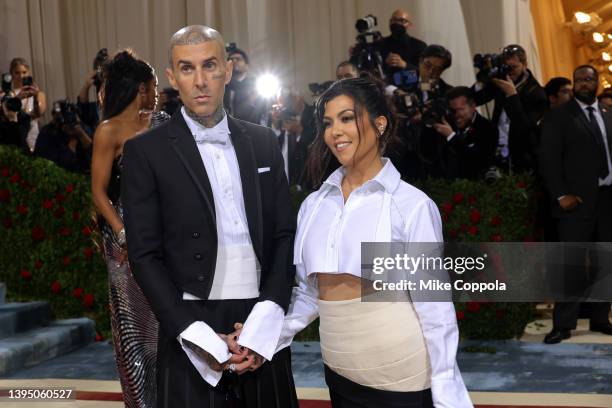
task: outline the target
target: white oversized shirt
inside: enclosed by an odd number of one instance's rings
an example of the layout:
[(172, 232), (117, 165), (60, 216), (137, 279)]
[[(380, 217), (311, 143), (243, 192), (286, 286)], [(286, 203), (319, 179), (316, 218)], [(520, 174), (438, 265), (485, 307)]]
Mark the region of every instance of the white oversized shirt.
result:
[[(191, 132), (195, 139), (209, 179), (214, 198), (218, 243), (219, 248), (243, 245), (252, 245), (249, 233), (240, 175), (240, 169), (234, 148), (231, 141), (227, 115), (214, 128), (206, 128), (189, 117), (182, 107), (181, 112)], [(279, 305), (271, 301), (267, 300), (255, 304), (244, 325), (238, 341), (240, 345), (256, 352), (268, 360), (272, 360), (283, 323), (284, 311)], [(223, 373), (214, 371), (191, 350), (183, 345), (182, 339), (187, 339), (209, 353), (219, 362), (226, 362), (231, 356), (226, 344), (205, 322), (195, 321), (177, 337), (192, 363), (206, 382), (215, 387)], [(182, 298), (197, 300), (195, 296), (186, 293)]]
[[(286, 316), (277, 351), (287, 346), (294, 336), (318, 316), (318, 288), (309, 275), (316, 273), (347, 273), (361, 278), (360, 242), (439, 242), (443, 240), (440, 216), (435, 203), (419, 190), (401, 180), (400, 175), (391, 162), (384, 158), (384, 166), (376, 176), (352, 192), (345, 204), (340, 184), (344, 176), (343, 168), (336, 170), (324, 183), (319, 190), (308, 196), (299, 211), (294, 256), (297, 272), (298, 286), (293, 289), (291, 303)], [(431, 386), (434, 404), (438, 408), (473, 407), (456, 362), (459, 335), (454, 306), (452, 302), (413, 302), (426, 343), (432, 370)]]

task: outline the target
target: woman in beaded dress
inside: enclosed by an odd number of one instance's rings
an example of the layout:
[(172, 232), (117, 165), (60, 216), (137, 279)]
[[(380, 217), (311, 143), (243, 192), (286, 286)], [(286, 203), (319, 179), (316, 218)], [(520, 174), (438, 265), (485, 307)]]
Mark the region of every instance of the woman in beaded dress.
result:
[(120, 189), (123, 144), (130, 138), (138, 135), (169, 116), (162, 112), (154, 113), (157, 101), (157, 79), (151, 66), (133, 55), (131, 51), (125, 50), (117, 53), (104, 67), (104, 84), (101, 93), (103, 121), (96, 129), (92, 162), (92, 194), (94, 202), (101, 216), (99, 224), (103, 237), (104, 252), (108, 267), (111, 326), (117, 366), (126, 407), (154, 407), (156, 395), (156, 371), (155, 367), (158, 331), (158, 323), (147, 301), (133, 277), (127, 259)]

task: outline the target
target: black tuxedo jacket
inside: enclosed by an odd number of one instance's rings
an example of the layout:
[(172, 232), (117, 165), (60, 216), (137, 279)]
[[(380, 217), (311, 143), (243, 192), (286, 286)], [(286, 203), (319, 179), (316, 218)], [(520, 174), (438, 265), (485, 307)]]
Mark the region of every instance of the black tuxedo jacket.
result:
[[(163, 330), (171, 337), (175, 337), (197, 319), (186, 301), (182, 301), (182, 292), (188, 292), (204, 299), (208, 298), (214, 278), (218, 238), (216, 228), (214, 198), (202, 158), (192, 135), (179, 109), (169, 121), (125, 143), (124, 148), (122, 183), (122, 197), (130, 263), (136, 280), (147, 298)], [(260, 300), (272, 300), (286, 310), (289, 304), (294, 274), (292, 258), (295, 226), (281, 153), (275, 135), (270, 129), (228, 117), (228, 123), (239, 166), (249, 232), (255, 253), (261, 265)]]
[[(540, 170), (551, 196), (553, 215), (560, 218), (570, 217), (583, 218), (589, 218), (595, 214), (599, 188), (598, 183), (600, 166), (604, 165), (601, 152), (602, 144), (601, 138), (589, 129), (588, 119), (576, 101), (572, 100), (551, 111), (544, 117), (542, 127), (540, 161)], [(579, 195), (584, 202), (571, 211), (563, 211), (558, 204), (558, 197), (568, 194)], [(600, 105), (607, 133), (608, 146), (612, 146), (612, 112)]]

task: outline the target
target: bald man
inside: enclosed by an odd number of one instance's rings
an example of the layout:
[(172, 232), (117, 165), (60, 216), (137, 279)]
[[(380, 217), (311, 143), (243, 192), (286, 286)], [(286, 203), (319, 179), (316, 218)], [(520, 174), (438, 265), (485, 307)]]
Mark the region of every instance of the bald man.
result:
[(390, 36), (383, 38), (380, 45), (380, 49), (384, 64), (383, 68), (387, 76), (390, 77), (396, 72), (408, 69), (413, 69), (418, 66), (420, 55), (428, 44), (408, 34), (409, 30), (413, 29), (413, 22), (410, 13), (405, 10), (397, 9), (392, 15), (389, 21), (389, 27), (391, 32)]

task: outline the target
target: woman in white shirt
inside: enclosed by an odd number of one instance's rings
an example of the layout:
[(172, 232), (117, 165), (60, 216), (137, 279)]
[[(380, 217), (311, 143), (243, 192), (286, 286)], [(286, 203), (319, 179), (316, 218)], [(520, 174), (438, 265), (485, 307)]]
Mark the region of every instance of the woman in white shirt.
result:
[(459, 338), (454, 307), (451, 302), (411, 302), (407, 295), (402, 302), (361, 302), (362, 288), (360, 242), (441, 242), (443, 238), (440, 217), (436, 206), (423, 192), (400, 180), (400, 175), (391, 162), (382, 155), (393, 134), (394, 122), (382, 89), (368, 80), (357, 78), (337, 81), (318, 99), (316, 113), (319, 133), (312, 147), (309, 167), (312, 176), (321, 178), (333, 154), (342, 166), (324, 181), (319, 190), (309, 195), (300, 208), (294, 255), (298, 284), (294, 289), (278, 348), (286, 347), (295, 335), (319, 316), (321, 346), (326, 378), (333, 407), (473, 407), (456, 363), (456, 354)]

